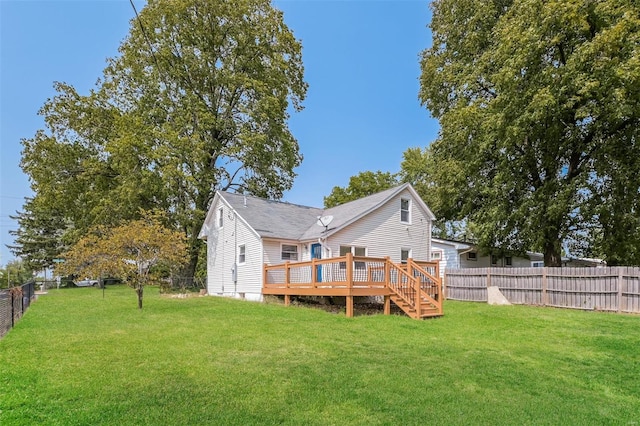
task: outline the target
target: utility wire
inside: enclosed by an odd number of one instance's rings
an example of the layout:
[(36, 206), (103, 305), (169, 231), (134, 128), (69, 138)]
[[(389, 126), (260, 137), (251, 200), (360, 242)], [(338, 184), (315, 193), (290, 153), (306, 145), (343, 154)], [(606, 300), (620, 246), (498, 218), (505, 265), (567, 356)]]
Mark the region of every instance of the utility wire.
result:
[(137, 10), (133, 1), (134, 0), (129, 0), (132, 7), (134, 11), (136, 17), (136, 21), (137, 21), (139, 25), (144, 38), (149, 46), (151, 54), (158, 70), (159, 73), (161, 69), (158, 61), (151, 43), (144, 26), (140, 18)]
[[(152, 44), (150, 39), (137, 10), (133, 1), (134, 0), (129, 0), (135, 14), (136, 18), (144, 38), (149, 48), (159, 76), (161, 81), (163, 82), (166, 89), (168, 92), (169, 86), (165, 78), (168, 73), (163, 71), (163, 67), (161, 67), (156, 55)], [(176, 112), (179, 108), (173, 96), (169, 92), (168, 97), (172, 104), (174, 109)]]

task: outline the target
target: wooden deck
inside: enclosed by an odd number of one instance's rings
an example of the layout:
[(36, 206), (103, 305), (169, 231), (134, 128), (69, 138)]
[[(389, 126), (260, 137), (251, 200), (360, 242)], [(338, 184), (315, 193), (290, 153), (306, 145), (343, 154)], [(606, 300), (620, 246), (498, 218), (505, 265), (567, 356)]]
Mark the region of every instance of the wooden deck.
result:
[(442, 305), (443, 295), (437, 262), (425, 262), (408, 259), (407, 264), (396, 264), (385, 258), (358, 257), (348, 253), (346, 256), (326, 259), (315, 259), (305, 262), (289, 262), (277, 265), (263, 265), (263, 295), (285, 295), (285, 304), (289, 304), (291, 296), (346, 296), (346, 317), (353, 317), (353, 298), (357, 296), (384, 296), (384, 314), (390, 314), (390, 303), (393, 302), (412, 318), (418, 319), (443, 315)]

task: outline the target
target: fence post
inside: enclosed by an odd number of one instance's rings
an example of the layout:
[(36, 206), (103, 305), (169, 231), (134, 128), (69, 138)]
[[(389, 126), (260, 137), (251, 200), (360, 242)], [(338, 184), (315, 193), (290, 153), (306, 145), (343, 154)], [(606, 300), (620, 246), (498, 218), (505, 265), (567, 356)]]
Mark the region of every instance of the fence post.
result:
[(617, 312), (620, 313), (622, 312), (622, 305), (623, 291), (622, 291), (624, 279), (623, 276), (623, 268), (621, 267), (617, 267), (618, 271), (617, 286), (618, 286), (617, 291)]
[(442, 292), (442, 301), (446, 300), (447, 298), (448, 289), (447, 288), (447, 283), (446, 274), (447, 276), (446, 269), (445, 271), (442, 277), (441, 276)]
[(11, 328), (13, 328), (15, 324), (15, 309), (14, 296), (13, 292), (9, 290), (9, 293), (11, 305)]
[(547, 267), (542, 267), (542, 288), (541, 301), (543, 306), (547, 306), (548, 304), (548, 300), (547, 285), (548, 287), (546, 272)]

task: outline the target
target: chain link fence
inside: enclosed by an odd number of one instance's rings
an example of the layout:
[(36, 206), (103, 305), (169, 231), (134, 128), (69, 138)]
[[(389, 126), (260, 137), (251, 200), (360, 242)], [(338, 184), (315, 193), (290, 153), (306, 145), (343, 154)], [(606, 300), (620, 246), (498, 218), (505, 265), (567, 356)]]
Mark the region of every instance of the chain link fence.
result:
[(18, 287), (14, 287), (0, 291), (0, 338), (7, 334), (8, 332), (22, 316), (35, 298), (35, 282), (31, 282)]
[(162, 293), (182, 292), (180, 293), (189, 292), (198, 292), (201, 290), (206, 288), (206, 278), (199, 277), (179, 276), (174, 276), (160, 282), (160, 288)]

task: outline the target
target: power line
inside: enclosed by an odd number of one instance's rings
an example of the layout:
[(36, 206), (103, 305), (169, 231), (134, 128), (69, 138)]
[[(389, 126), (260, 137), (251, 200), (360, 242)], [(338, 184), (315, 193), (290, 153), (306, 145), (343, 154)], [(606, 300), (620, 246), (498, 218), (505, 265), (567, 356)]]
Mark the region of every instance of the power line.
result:
[(27, 198), (27, 196), (23, 196), (21, 197), (17, 196), (5, 195), (0, 195), (0, 198), (11, 199), (15, 199), (22, 200), (26, 198)]
[(151, 54), (158, 70), (160, 72), (161, 68), (155, 54), (153, 47), (142, 22), (140, 19), (138, 12), (133, 1), (134, 0), (130, 0), (130, 3), (134, 11), (136, 17), (136, 21), (137, 21), (139, 25), (144, 38), (146, 41), (150, 49)]
[[(129, 0), (132, 7), (144, 38), (146, 42), (149, 47), (151, 55), (156, 66), (157, 72), (160, 79), (164, 84), (167, 91), (170, 86), (167, 82), (165, 77), (170, 73), (164, 71), (159, 62), (155, 53), (153, 46), (136, 8), (133, 0)], [(173, 96), (168, 95), (168, 98), (173, 106), (174, 110), (178, 110), (179, 108)], [(173, 65), (169, 64), (170, 68)]]

